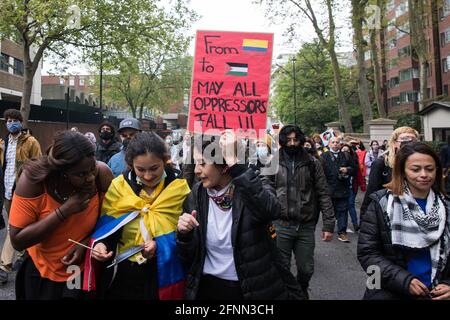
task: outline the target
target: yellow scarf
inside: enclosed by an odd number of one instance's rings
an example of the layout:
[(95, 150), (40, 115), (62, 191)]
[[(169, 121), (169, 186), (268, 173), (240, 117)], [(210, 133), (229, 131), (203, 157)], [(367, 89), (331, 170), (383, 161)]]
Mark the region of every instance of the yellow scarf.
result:
[[(121, 175), (112, 181), (103, 201), (102, 208), (102, 215), (109, 215), (118, 218), (125, 214), (135, 211), (139, 211), (140, 217), (143, 217), (143, 221), (149, 235), (152, 239), (161, 235), (167, 234), (174, 231), (178, 222), (178, 218), (182, 213), (184, 200), (191, 191), (185, 179), (176, 179), (169, 184), (165, 189), (164, 186), (164, 180), (158, 185), (152, 195), (146, 195), (142, 197), (136, 195), (124, 177)], [(143, 236), (139, 230), (136, 236), (135, 244), (139, 245), (145, 242)]]

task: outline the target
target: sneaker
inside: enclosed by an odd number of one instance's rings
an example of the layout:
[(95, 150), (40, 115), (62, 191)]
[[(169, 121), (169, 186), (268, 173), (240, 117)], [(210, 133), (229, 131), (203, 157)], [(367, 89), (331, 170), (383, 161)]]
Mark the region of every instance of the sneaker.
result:
[(2, 269), (0, 269), (0, 285), (5, 285), (8, 281), (8, 272), (7, 272)]
[(342, 234), (338, 236), (338, 240), (342, 242), (346, 242), (346, 243), (350, 242), (348, 238), (347, 234)]
[(354, 231), (357, 232), (360, 230), (360, 226), (357, 224), (355, 225), (354, 226)]

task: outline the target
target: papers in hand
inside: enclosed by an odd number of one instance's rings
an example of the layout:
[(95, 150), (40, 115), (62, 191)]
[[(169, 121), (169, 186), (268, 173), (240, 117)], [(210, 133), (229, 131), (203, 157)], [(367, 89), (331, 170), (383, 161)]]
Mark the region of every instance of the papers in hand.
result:
[(140, 245), (138, 246), (134, 246), (117, 256), (110, 265), (107, 266), (107, 268), (113, 267), (114, 266), (123, 261), (136, 254), (144, 249), (144, 246)]

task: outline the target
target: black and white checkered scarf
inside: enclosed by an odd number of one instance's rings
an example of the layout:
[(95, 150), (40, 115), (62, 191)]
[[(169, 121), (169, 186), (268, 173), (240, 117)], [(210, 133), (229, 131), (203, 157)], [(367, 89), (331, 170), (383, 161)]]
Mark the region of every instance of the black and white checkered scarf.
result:
[(392, 244), (414, 249), (429, 248), (432, 262), (432, 273), (431, 277), (433, 286), (437, 285), (437, 280), (440, 274), (446, 265), (450, 244), (450, 217), (446, 213), (444, 197), (430, 190), (426, 204), (426, 213), (424, 213), (411, 194), (407, 185), (405, 184), (404, 193), (398, 197), (390, 192), (388, 193), (387, 208), (387, 212), (390, 223), (392, 239)]

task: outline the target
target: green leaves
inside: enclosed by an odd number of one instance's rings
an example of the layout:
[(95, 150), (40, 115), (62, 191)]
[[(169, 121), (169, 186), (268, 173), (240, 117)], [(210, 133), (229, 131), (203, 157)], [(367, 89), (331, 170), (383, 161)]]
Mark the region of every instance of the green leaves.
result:
[[(52, 63), (60, 64), (77, 55), (81, 56), (83, 62), (99, 66), (102, 57), (104, 67), (112, 73), (125, 71), (134, 73), (133, 80), (137, 75), (146, 74), (149, 68), (156, 72), (158, 68), (154, 68), (153, 58), (164, 52), (164, 59), (171, 59), (186, 50), (188, 41), (184, 34), (197, 15), (185, 6), (185, 1), (177, 0), (165, 1), (151, 0), (0, 0), (0, 34), (24, 45), (25, 83), (24, 97), (31, 95), (32, 79), (43, 54), (50, 58)], [(27, 121), (29, 112), (29, 98), (22, 100), (22, 113)], [(149, 60), (148, 52), (152, 52), (152, 56)], [(35, 56), (31, 55), (32, 50), (36, 52)]]
[[(314, 42), (304, 44), (296, 56), (296, 78), (297, 108), (294, 107), (294, 97), (293, 99), (294, 90), (293, 85), (292, 60), (282, 67), (287, 71), (277, 70), (273, 79), (275, 89), (271, 102), (272, 107), (276, 110), (283, 123), (294, 123), (295, 113), (297, 116), (297, 124), (309, 134), (316, 132), (321, 132), (325, 129), (324, 124), (328, 122), (334, 121), (339, 118), (338, 103), (335, 92), (334, 85), (334, 77), (331, 62), (328, 53), (317, 40)], [(341, 66), (343, 81), (344, 93), (348, 101), (350, 101), (350, 112), (356, 116), (355, 120), (360, 120), (356, 118), (360, 112), (357, 106), (358, 103), (356, 81), (351, 73), (349, 68)], [(363, 123), (355, 123), (360, 127)]]

